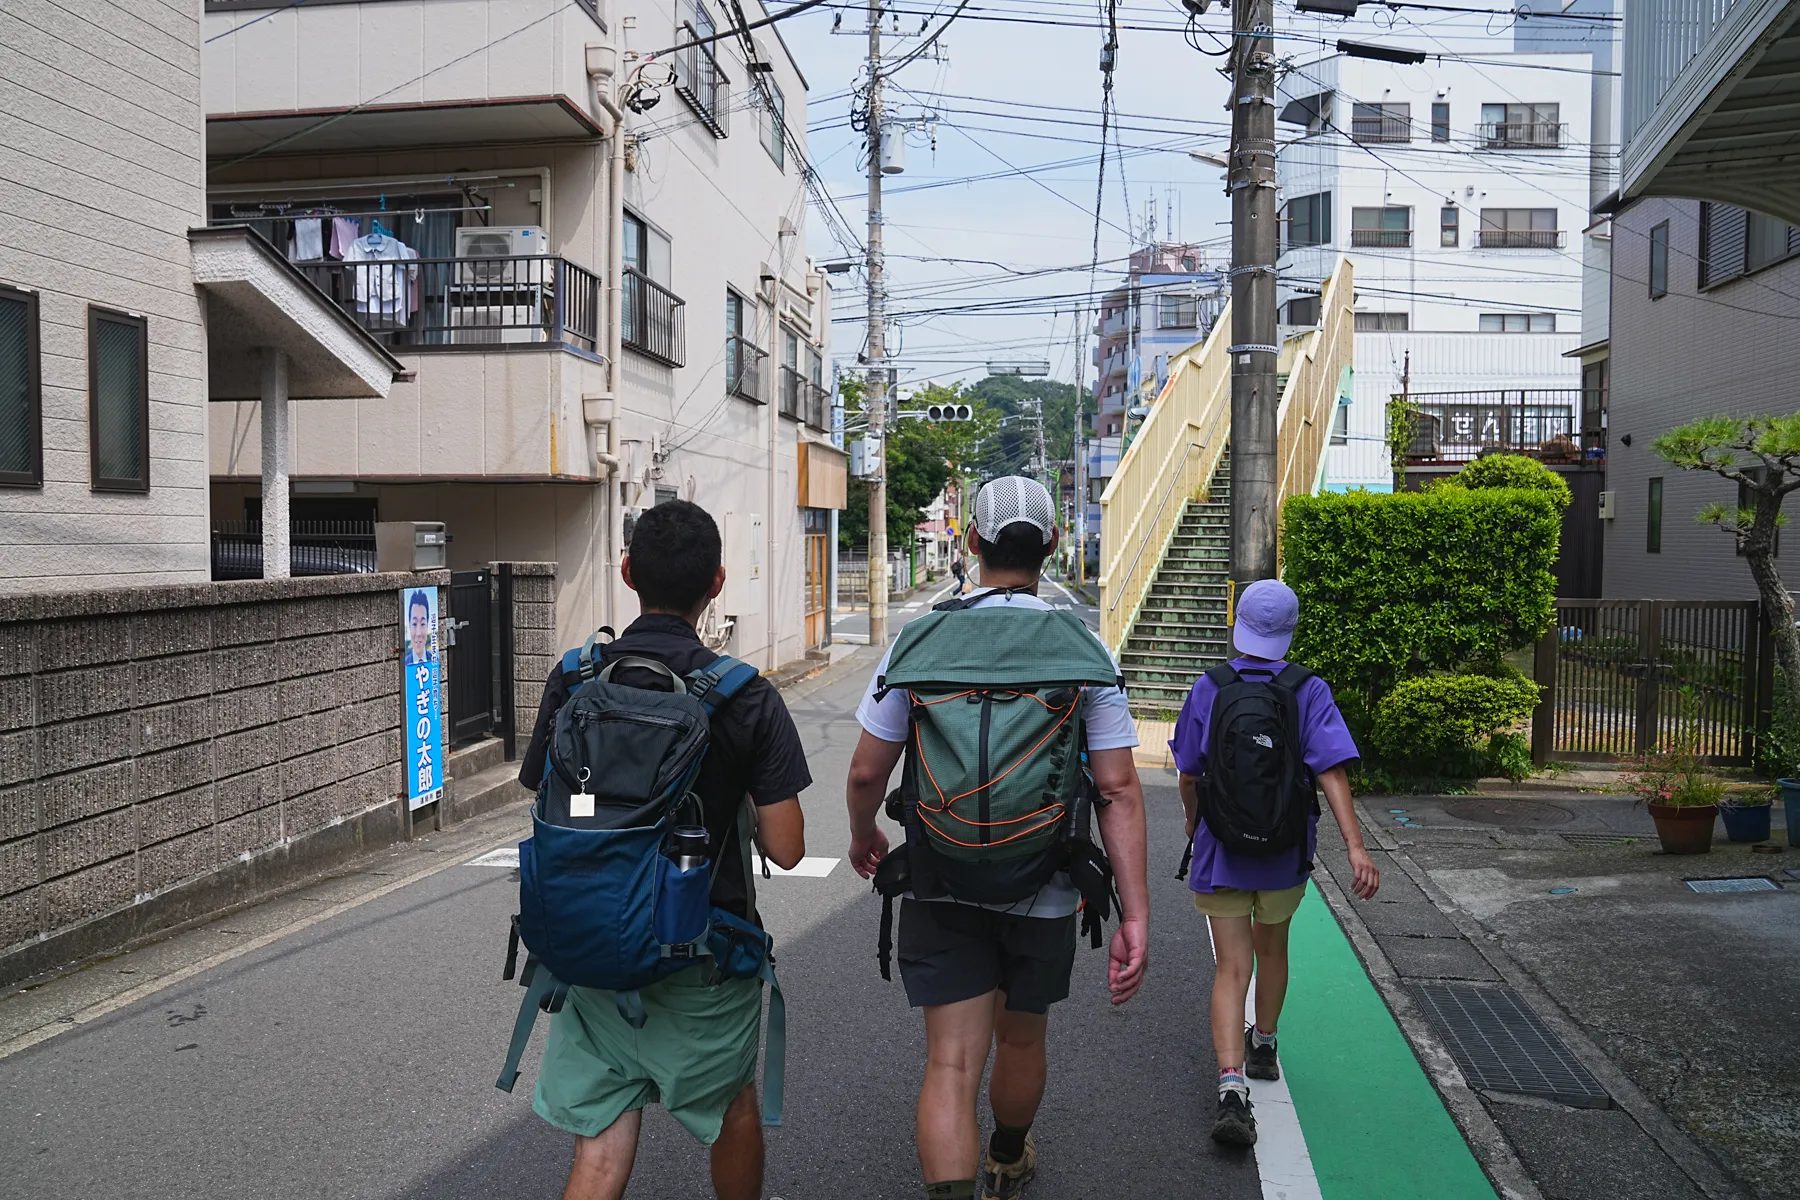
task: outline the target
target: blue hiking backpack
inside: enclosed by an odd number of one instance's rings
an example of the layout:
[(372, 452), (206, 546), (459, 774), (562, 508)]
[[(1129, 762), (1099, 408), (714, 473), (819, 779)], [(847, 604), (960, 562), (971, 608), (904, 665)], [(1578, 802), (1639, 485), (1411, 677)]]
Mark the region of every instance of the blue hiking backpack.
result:
[[(622, 1017), (635, 1029), (647, 1020), (639, 989), (707, 960), (724, 977), (762, 979), (771, 989), (763, 1081), (765, 1124), (780, 1125), (785, 1051), (785, 1006), (773, 969), (772, 938), (756, 924), (750, 855), (754, 820), (746, 800), (736, 824), (751, 921), (710, 905), (715, 846), (702, 864), (683, 866), (672, 852), (677, 824), (690, 812), (689, 825), (704, 825), (700, 801), (691, 791), (709, 746), (711, 718), (759, 672), (727, 655), (683, 678), (656, 660), (624, 655), (600, 667), (592, 638), (562, 658), (570, 695), (555, 717), (533, 814), (533, 835), (519, 845), (520, 912), (513, 918), (503, 979), (513, 979), (521, 940), (528, 954), (518, 980), (526, 990), (497, 1087), (510, 1093), (538, 1011), (558, 1012), (571, 985), (613, 992)], [(627, 686), (612, 678), (621, 669), (660, 674), (667, 690)]]

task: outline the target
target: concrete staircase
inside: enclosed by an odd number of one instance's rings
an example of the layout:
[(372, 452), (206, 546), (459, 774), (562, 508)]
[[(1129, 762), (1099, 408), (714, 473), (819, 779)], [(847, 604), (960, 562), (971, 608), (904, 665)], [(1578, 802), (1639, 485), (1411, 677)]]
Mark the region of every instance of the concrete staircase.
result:
[(1120, 657), (1133, 712), (1150, 717), (1179, 710), (1193, 684), (1206, 669), (1224, 660), (1230, 647), (1226, 623), (1227, 583), (1230, 549), (1230, 458), (1227, 450), (1201, 500), (1187, 502), (1147, 594), (1129, 632)]

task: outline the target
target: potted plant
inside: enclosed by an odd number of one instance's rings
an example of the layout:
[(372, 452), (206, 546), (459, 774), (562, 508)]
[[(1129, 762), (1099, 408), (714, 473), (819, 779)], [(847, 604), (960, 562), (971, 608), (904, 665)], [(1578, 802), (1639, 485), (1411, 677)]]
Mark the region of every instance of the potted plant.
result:
[(1750, 843), (1766, 841), (1770, 836), (1771, 816), (1775, 789), (1764, 787), (1752, 790), (1736, 792), (1727, 795), (1720, 801), (1720, 813), (1729, 841), (1737, 843)]
[(1624, 774), (1626, 784), (1637, 799), (1649, 809), (1665, 854), (1696, 854), (1710, 852), (1718, 807), (1726, 786), (1724, 782), (1701, 771), (1692, 738), (1683, 738), (1676, 748), (1651, 752), (1642, 758), (1635, 769)]

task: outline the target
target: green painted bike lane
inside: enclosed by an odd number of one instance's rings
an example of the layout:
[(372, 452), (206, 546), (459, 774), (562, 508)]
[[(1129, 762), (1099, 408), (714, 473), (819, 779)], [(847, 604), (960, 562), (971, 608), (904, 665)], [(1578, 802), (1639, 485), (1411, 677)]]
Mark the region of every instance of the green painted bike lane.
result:
[(1290, 935), (1290, 984), (1281, 1020), (1281, 1062), (1323, 1200), (1492, 1200), (1496, 1195), (1315, 884), (1293, 919)]

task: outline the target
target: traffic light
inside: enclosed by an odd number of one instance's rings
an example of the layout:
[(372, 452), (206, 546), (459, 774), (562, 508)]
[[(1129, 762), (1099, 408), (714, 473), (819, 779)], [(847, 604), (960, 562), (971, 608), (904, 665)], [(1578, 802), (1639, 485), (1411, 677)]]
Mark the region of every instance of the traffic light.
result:
[(966, 421), (974, 419), (972, 406), (966, 403), (954, 403), (952, 404), (933, 404), (926, 407), (926, 419), (933, 422), (944, 421)]

